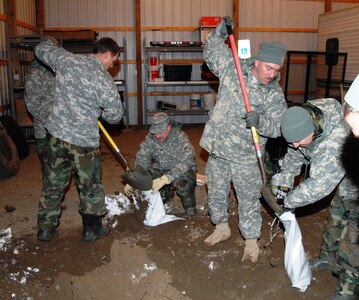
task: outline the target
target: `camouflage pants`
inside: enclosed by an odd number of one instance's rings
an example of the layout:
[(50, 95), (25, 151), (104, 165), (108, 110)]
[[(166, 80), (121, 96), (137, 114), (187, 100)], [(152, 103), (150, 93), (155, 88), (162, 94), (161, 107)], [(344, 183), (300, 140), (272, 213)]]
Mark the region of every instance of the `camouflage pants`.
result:
[(260, 237), (261, 233), (261, 228), (262, 218), (260, 212), (260, 203), (259, 199), (261, 195), (260, 193), (262, 182), (258, 165), (256, 161), (252, 164), (246, 165), (236, 163), (217, 157), (209, 156), (205, 171), (208, 190), (208, 203), (211, 220), (214, 224), (227, 223), (229, 219), (229, 196), (232, 182), (235, 189), (238, 202), (239, 228), (242, 235), (245, 239), (255, 239)]
[(38, 155), (40, 162), (41, 166), (42, 174), (44, 173), (44, 162), (46, 153), (47, 139), (45, 138), (36, 138), (36, 142), (35, 140)]
[(353, 283), (359, 285), (359, 203), (358, 194), (354, 197), (340, 196), (338, 192), (337, 192), (332, 201), (329, 208), (329, 215), (326, 229), (323, 234), (323, 241), (321, 247), (321, 254), (335, 256), (335, 264), (332, 272), (337, 275), (345, 282)]
[[(180, 198), (185, 211), (190, 208), (196, 208), (195, 190), (196, 184), (196, 176), (197, 168), (191, 169), (184, 174), (173, 182), (172, 181), (172, 185), (167, 185), (163, 187), (160, 191), (161, 196), (165, 204), (170, 198), (172, 193), (172, 188), (175, 188), (177, 194)], [(167, 172), (164, 170), (160, 170), (152, 168), (149, 168), (149, 171), (154, 179), (159, 178)]]
[(101, 169), (100, 153), (98, 148), (89, 148), (76, 146), (60, 140), (52, 136), (48, 136), (44, 166), (44, 182), (38, 212), (38, 229), (49, 229), (58, 226), (61, 212), (61, 200), (73, 174), (80, 200), (79, 210), (81, 214), (102, 215), (107, 212), (104, 202), (104, 193), (103, 186), (100, 179)]

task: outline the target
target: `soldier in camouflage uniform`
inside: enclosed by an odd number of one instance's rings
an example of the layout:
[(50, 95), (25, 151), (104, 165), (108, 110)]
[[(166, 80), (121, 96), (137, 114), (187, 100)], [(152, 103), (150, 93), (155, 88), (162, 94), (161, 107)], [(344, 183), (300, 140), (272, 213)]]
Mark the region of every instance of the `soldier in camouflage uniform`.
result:
[(45, 125), (48, 130), (44, 172), (44, 185), (38, 211), (38, 241), (50, 241), (58, 235), (57, 228), (61, 212), (61, 200), (73, 173), (80, 199), (79, 209), (83, 220), (83, 230), (82, 239), (86, 241), (93, 241), (106, 235), (109, 231), (102, 226), (102, 217), (107, 213), (104, 201), (104, 192), (100, 177), (101, 170), (99, 144), (99, 129), (97, 123), (99, 117), (113, 124), (119, 123), (123, 115), (124, 111), (115, 83), (107, 71), (118, 58), (120, 49), (116, 42), (110, 38), (102, 38), (96, 44), (92, 53), (88, 55), (75, 55), (56, 45), (53, 38), (48, 37), (35, 48), (35, 55), (56, 73), (56, 92), (52, 110)]
[[(195, 193), (197, 166), (195, 158), (195, 151), (186, 134), (181, 129), (181, 124), (170, 120), (166, 113), (160, 112), (153, 115), (153, 122), (145, 139), (141, 144), (139, 150), (136, 155), (135, 166), (140, 166), (148, 170), (151, 174), (153, 178), (153, 194), (160, 191), (162, 199), (164, 203), (168, 201), (171, 195), (172, 186), (176, 188), (176, 193), (180, 198), (185, 211), (184, 216), (190, 217), (196, 215), (196, 206)], [(131, 194), (131, 187), (126, 185), (125, 190), (126, 194)]]
[(211, 220), (216, 226), (214, 232), (204, 241), (205, 245), (210, 247), (231, 237), (231, 232), (228, 225), (230, 184), (233, 182), (238, 200), (239, 226), (240, 231), (246, 242), (243, 260), (248, 258), (252, 261), (258, 260), (259, 250), (257, 239), (261, 236), (260, 193), (262, 182), (252, 138), (250, 127), (255, 126), (258, 132), (261, 146), (263, 150), (268, 137), (280, 137), (280, 119), (287, 106), (282, 90), (278, 82), (280, 78), (280, 69), (283, 63), (286, 52), (286, 48), (280, 43), (262, 43), (255, 59), (250, 59), (240, 62), (253, 112), (246, 113), (243, 97), (232, 53), (225, 43), (227, 32), (225, 22), (234, 24), (230, 17), (225, 17), (213, 32), (208, 35), (205, 42), (204, 58), (211, 71), (219, 78), (220, 82), (216, 106), (209, 112), (209, 118), (200, 141), (200, 145), (209, 152), (209, 156), (205, 172), (208, 189), (208, 203)]
[[(350, 130), (344, 120), (341, 106), (337, 100), (329, 98), (309, 101), (300, 107), (293, 107), (287, 110), (283, 116), (281, 122), (283, 136), (291, 145), (283, 161), (280, 185), (292, 190), (288, 194), (279, 192), (284, 200), (284, 207), (292, 210), (315, 202), (327, 196), (339, 185), (335, 196), (330, 204), (327, 228), (324, 232), (320, 255), (310, 262), (311, 268), (315, 270), (322, 269), (330, 269), (339, 277), (339, 283), (337, 293), (332, 299), (358, 299), (358, 287), (359, 281), (358, 270), (359, 266), (358, 233), (359, 208), (358, 203), (358, 189), (345, 174), (341, 159), (341, 150), (344, 142)], [(309, 176), (293, 189), (294, 177), (300, 173), (302, 164), (310, 164)]]

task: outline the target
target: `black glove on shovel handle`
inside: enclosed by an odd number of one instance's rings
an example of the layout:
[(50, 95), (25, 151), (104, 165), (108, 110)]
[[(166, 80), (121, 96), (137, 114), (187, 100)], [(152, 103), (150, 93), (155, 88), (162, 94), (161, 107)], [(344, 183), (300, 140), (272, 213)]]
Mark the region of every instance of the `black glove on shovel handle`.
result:
[[(267, 185), (267, 183), (262, 154), (257, 131), (255, 127), (251, 127), (252, 137), (256, 153), (257, 159), (259, 166), (262, 179), (262, 195), (268, 205), (277, 213), (281, 212), (281, 207), (277, 203), (276, 199), (272, 193)], [(245, 106), (247, 112), (252, 112), (251, 107), (243, 75), (241, 68), (236, 45), (233, 34), (232, 28), (230, 24), (226, 24), (229, 39), (237, 73), (241, 88)]]
[(127, 171), (122, 176), (125, 181), (131, 186), (136, 189), (138, 189), (142, 191), (146, 191), (152, 189), (152, 177), (148, 171), (141, 167), (136, 167), (135, 169), (131, 170), (125, 158), (122, 154), (120, 150), (117, 146), (100, 121), (98, 121), (98, 125), (105, 136), (115, 151), (116, 154), (125, 165)]

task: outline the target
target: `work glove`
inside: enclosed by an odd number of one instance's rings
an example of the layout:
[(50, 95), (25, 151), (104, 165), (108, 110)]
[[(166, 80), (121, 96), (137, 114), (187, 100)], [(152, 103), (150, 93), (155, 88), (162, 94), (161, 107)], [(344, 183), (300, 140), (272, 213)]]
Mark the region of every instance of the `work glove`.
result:
[(258, 127), (259, 123), (259, 114), (255, 111), (250, 111), (245, 114), (246, 127), (249, 128), (254, 127)]
[(276, 195), (277, 200), (278, 204), (284, 205), (282, 204), (284, 204), (284, 200), (289, 192), (290, 192), (290, 188), (283, 186), (278, 186), (278, 191)]
[(152, 187), (153, 191), (152, 194), (154, 194), (158, 193), (161, 188), (165, 185), (170, 184), (170, 182), (168, 176), (164, 175), (160, 177), (154, 180), (153, 179)]
[(127, 197), (130, 197), (134, 195), (134, 191), (133, 187), (128, 184), (126, 184), (124, 188), (124, 192)]
[(233, 19), (229, 16), (225, 16), (224, 18), (223, 16), (221, 23), (216, 27), (215, 32), (218, 36), (223, 36), (221, 37), (227, 38), (228, 36), (227, 26), (225, 25), (230, 25), (232, 29), (234, 28), (234, 24)]
[(54, 37), (50, 36), (45, 36), (41, 38), (42, 43), (43, 42), (45, 41), (49, 42), (48, 41), (52, 43), (54, 45), (58, 47), (59, 47), (59, 43), (58, 42)]

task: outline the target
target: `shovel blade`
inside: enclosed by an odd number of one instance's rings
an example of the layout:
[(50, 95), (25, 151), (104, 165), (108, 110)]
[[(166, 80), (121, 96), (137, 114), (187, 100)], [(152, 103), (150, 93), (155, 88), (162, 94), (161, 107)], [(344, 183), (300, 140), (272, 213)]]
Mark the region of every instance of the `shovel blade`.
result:
[(152, 179), (153, 181), (151, 174), (144, 168), (140, 166), (138, 166), (134, 168), (134, 169), (126, 171), (122, 176), (123, 179), (131, 186), (136, 189), (143, 191), (147, 191), (152, 189)]
[(276, 198), (273, 194), (269, 186), (264, 184), (261, 189), (261, 192), (263, 197), (265, 201), (271, 208), (276, 214), (281, 213), (282, 209), (281, 206), (277, 203), (277, 199)]

